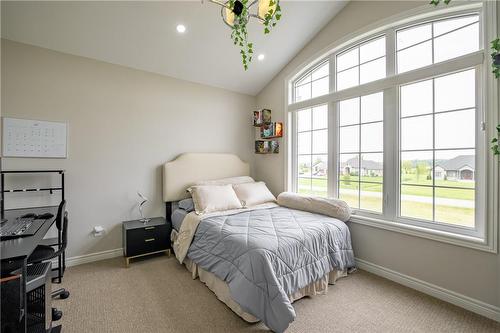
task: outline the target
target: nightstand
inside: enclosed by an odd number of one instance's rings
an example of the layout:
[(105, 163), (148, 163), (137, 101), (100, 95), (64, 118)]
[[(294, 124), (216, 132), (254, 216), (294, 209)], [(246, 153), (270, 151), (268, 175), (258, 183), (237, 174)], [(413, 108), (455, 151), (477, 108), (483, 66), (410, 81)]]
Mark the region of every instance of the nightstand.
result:
[(128, 268), (131, 259), (163, 252), (170, 256), (170, 247), (171, 243), (170, 238), (171, 228), (172, 230), (171, 224), (167, 222), (165, 218), (161, 217), (155, 217), (146, 223), (136, 220), (123, 222), (122, 227), (124, 256), (126, 260), (126, 265)]

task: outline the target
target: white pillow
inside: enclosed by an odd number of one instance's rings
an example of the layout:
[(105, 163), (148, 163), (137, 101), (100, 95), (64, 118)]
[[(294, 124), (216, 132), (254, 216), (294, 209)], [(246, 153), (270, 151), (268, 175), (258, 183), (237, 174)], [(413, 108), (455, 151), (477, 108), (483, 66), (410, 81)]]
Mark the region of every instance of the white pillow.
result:
[(242, 208), (242, 206), (231, 185), (201, 185), (197, 186), (193, 186), (190, 188), (194, 204), (196, 214), (200, 215), (211, 212)]
[(253, 183), (249, 183), (237, 184), (233, 185), (233, 188), (242, 205), (245, 207), (249, 207), (264, 203), (273, 202), (277, 200), (272, 193), (268, 189), (264, 182), (255, 182)]
[[(239, 176), (235, 177), (231, 177), (218, 179), (210, 180), (204, 180), (198, 181), (193, 184), (193, 186), (204, 185), (228, 185), (246, 183), (253, 183), (254, 181), (255, 180), (251, 177), (247, 176)], [(191, 187), (190, 187), (186, 190), (191, 193)]]

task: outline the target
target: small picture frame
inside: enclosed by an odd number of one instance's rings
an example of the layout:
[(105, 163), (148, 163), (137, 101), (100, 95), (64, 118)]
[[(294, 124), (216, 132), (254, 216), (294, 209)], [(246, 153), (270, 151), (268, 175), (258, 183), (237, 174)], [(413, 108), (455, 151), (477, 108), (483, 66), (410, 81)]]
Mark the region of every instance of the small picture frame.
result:
[(268, 125), (263, 125), (261, 128), (260, 135), (262, 139), (278, 138), (283, 136), (283, 126), (282, 122), (273, 122)]
[(262, 116), (262, 111), (260, 110), (256, 111), (253, 111), (253, 126), (256, 127), (261, 127), (263, 125)]
[(262, 123), (265, 125), (267, 125), (271, 123), (271, 118), (272, 120), (271, 114), (271, 110), (269, 109), (263, 109), (261, 110), (262, 116)]
[(278, 141), (272, 140), (274, 141), (269, 141), (270, 145), (270, 153), (277, 154), (279, 153), (279, 141)]
[(269, 153), (269, 148), (268, 141), (260, 140), (256, 140), (255, 143), (255, 153), (258, 154), (265, 154)]
[(255, 153), (258, 154), (278, 154), (279, 152), (279, 142), (274, 140), (271, 141), (257, 140), (255, 142)]

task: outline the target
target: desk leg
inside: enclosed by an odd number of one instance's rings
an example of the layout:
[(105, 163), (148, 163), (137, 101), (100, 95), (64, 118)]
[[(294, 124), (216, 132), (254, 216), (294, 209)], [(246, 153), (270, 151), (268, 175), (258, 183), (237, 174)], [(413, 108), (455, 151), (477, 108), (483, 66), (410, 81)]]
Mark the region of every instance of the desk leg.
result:
[(169, 258), (171, 255), (171, 250), (169, 249), (165, 251), (166, 254)]
[(127, 268), (129, 268), (130, 259), (127, 257), (125, 257), (126, 267)]
[(26, 256), (23, 260), (22, 267), (22, 284), (21, 284), (23, 299), (23, 315), (22, 326), (24, 330), (21, 332), (27, 332), (27, 309), (28, 311), (27, 304), (27, 292), (26, 294), (27, 286), (27, 258)]

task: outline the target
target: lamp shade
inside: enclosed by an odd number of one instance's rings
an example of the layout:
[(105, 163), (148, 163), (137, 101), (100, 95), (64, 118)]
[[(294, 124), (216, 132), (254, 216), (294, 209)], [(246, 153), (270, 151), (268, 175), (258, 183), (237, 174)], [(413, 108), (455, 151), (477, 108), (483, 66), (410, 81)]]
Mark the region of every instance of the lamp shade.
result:
[(277, 1), (275, 0), (273, 0), (274, 4), (272, 6), (270, 5), (271, 1), (272, 0), (259, 0), (258, 5), (258, 15), (261, 19), (265, 19), (266, 14), (271, 10), (273, 15), (276, 9), (277, 3)]
[(232, 27), (233, 26), (234, 26), (235, 17), (235, 13), (229, 8), (225, 7), (224, 9), (224, 13), (223, 18), (226, 23)]

